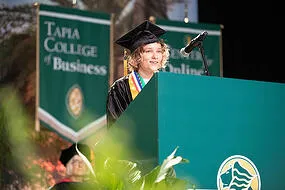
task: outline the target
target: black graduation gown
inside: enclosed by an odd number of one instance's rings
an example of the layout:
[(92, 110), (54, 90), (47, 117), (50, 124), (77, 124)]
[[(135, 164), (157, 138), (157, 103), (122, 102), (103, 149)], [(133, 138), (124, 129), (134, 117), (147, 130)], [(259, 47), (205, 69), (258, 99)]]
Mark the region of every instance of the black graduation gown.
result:
[(133, 101), (132, 97), (128, 80), (129, 80), (129, 75), (125, 75), (127, 76), (122, 77), (114, 82), (111, 86), (108, 92), (107, 99), (106, 113), (107, 117), (107, 127), (110, 128), (111, 126), (125, 110), (131, 102), (132, 101)]
[(56, 184), (52, 187), (48, 189), (50, 190), (100, 190), (104, 189), (102, 188), (97, 185), (85, 182), (61, 182)]

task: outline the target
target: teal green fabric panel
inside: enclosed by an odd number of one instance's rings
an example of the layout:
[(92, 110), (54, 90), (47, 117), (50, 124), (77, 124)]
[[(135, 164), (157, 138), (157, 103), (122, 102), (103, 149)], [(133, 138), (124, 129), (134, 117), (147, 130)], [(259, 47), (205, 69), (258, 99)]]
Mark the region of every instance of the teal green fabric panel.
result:
[(166, 68), (163, 71), (183, 74), (194, 75), (205, 75), (204, 61), (202, 57), (201, 50), (197, 47), (193, 49), (189, 55), (184, 57), (180, 52), (181, 48), (182, 48), (189, 44), (192, 39), (193, 39), (204, 31), (206, 31), (207, 35), (203, 42), (201, 46), (203, 48), (205, 57), (208, 67), (211, 76), (221, 76), (222, 61), (221, 42), (222, 35), (220, 25), (216, 24), (198, 23), (186, 23), (179, 21), (173, 21), (162, 19), (157, 19), (156, 22), (159, 26), (166, 30), (166, 33), (162, 36), (163, 40), (167, 43), (170, 48), (170, 58)]
[(241, 155), (250, 159), (255, 165), (260, 175), (262, 189), (280, 189), (285, 186), (284, 178), (285, 174), (285, 116), (285, 84), (224, 78), (212, 76), (194, 76), (171, 73), (160, 73), (156, 76), (158, 79), (158, 118), (159, 162), (162, 162), (164, 158), (178, 146), (180, 147), (177, 154), (189, 159), (191, 163), (176, 166), (178, 176), (185, 177), (195, 184), (197, 188), (206, 188), (217, 189), (217, 175), (220, 166), (226, 158), (235, 155)]
[[(132, 159), (137, 160), (142, 163), (147, 165), (145, 166), (146, 171), (153, 168), (158, 162), (158, 141), (157, 143), (158, 135), (157, 133), (158, 129), (158, 125), (157, 121), (158, 117), (157, 102), (158, 97), (157, 94), (157, 78), (152, 78), (148, 83), (131, 103), (122, 115), (118, 119), (115, 123), (114, 129), (117, 127), (127, 131), (131, 138), (128, 146), (132, 146), (134, 154)], [(122, 144), (126, 139), (121, 139)]]

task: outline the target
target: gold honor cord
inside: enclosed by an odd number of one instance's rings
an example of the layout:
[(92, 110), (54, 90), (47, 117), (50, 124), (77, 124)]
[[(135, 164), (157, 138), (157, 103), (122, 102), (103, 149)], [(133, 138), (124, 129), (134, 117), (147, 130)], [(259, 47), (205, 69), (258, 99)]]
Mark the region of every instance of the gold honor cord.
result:
[(123, 60), (124, 58), (123, 63), (124, 71), (124, 75), (125, 77), (128, 73), (127, 57), (127, 51), (128, 50), (124, 49), (124, 55)]

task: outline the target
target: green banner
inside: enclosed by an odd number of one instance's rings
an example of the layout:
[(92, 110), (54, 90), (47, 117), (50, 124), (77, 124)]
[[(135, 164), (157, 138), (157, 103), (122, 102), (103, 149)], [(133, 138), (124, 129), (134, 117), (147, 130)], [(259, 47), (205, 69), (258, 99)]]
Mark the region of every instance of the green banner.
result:
[(72, 141), (78, 141), (86, 137), (106, 124), (105, 105), (108, 88), (110, 42), (110, 16), (107, 14), (84, 11), (72, 8), (66, 8), (54, 6), (40, 5), (38, 13), (39, 27), (38, 36), (39, 58), (38, 62), (39, 74), (38, 113), (38, 117), (42, 124), (55, 131), (62, 136)]
[[(204, 64), (207, 64), (209, 72), (211, 76), (221, 76), (222, 74), (221, 41), (221, 34), (220, 25), (214, 24), (208, 24), (186, 23), (177, 21), (173, 21), (158, 19), (155, 23), (167, 31), (165, 35), (162, 37), (165, 41), (170, 47), (170, 59), (168, 65), (165, 70), (171, 72), (176, 73), (196, 75), (205, 75), (205, 68)], [(181, 48), (185, 47), (191, 40), (200, 34), (205, 31), (207, 32), (206, 38), (203, 41), (201, 46), (204, 51), (205, 63), (203, 60), (202, 54), (200, 49), (196, 47), (192, 50), (188, 56), (183, 56), (180, 52)]]

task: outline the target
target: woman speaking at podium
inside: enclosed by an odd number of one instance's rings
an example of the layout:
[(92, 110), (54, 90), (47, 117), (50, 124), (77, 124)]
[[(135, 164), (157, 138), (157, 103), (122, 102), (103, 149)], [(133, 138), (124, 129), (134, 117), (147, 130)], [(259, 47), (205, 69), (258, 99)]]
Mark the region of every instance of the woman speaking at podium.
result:
[(152, 77), (154, 73), (159, 71), (161, 68), (165, 68), (167, 62), (169, 58), (169, 48), (165, 42), (162, 39), (158, 38), (166, 32), (166, 31), (149, 21), (144, 21), (133, 29), (128, 32), (117, 40), (116, 43), (127, 49), (128, 54), (126, 59), (128, 72), (126, 75), (116, 80), (111, 86), (108, 92), (107, 99), (106, 111), (107, 115), (107, 125), (109, 129), (116, 120), (125, 110), (128, 106), (135, 98)]

